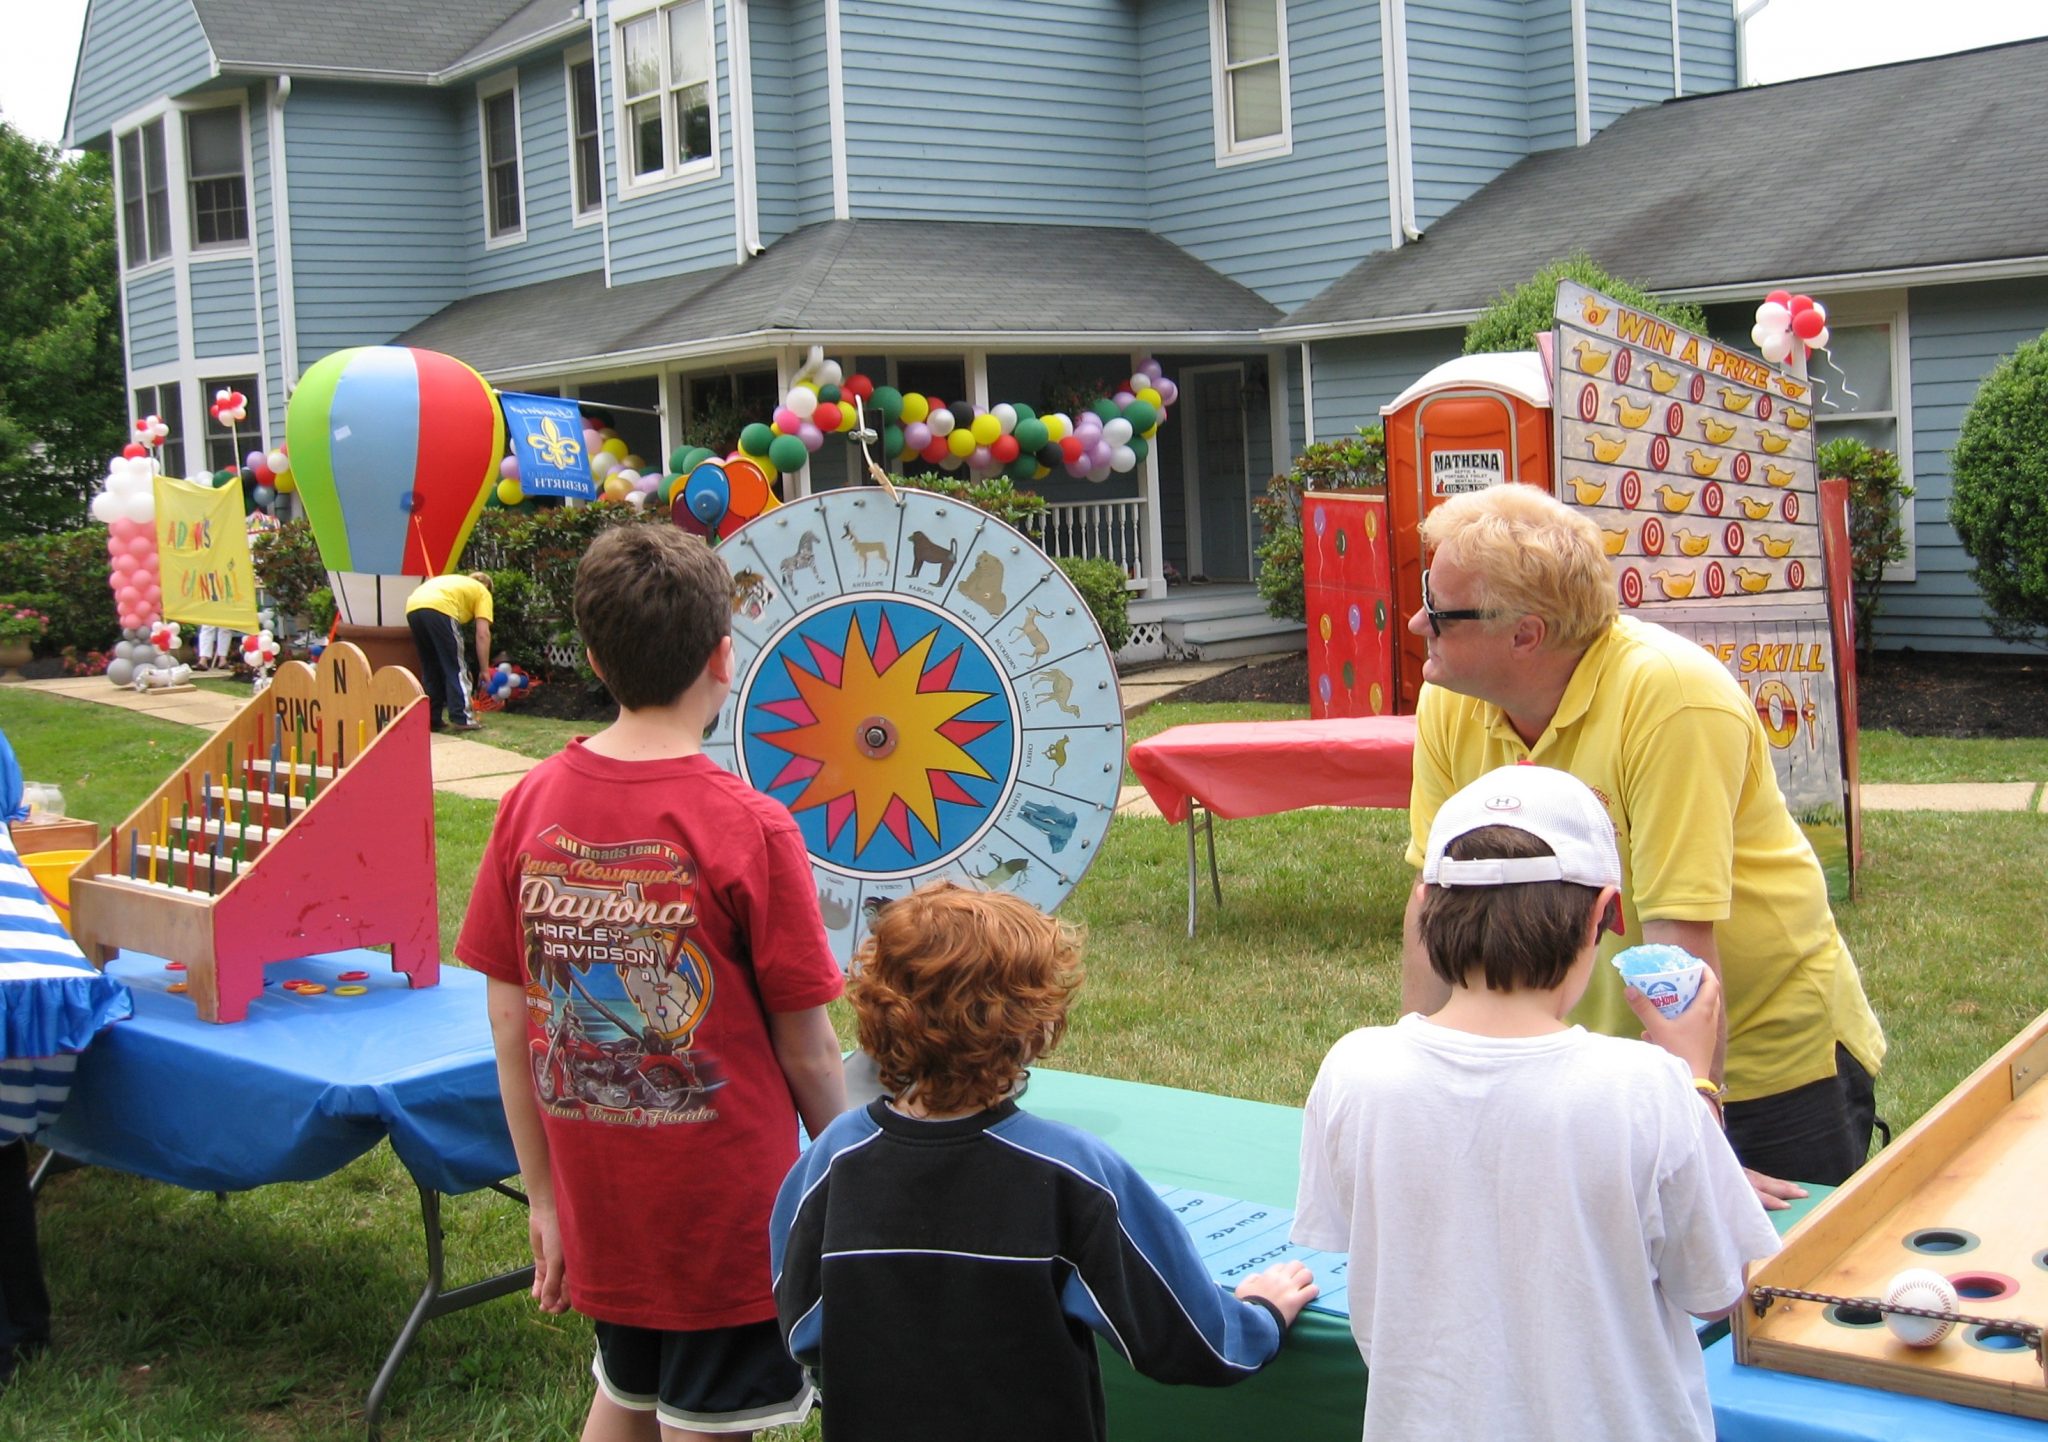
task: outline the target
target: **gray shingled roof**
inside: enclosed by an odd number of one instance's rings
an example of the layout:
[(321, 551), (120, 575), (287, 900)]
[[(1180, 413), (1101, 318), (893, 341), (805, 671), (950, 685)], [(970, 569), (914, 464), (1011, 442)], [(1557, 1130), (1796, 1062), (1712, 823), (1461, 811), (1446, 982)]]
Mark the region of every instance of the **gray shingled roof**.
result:
[(1422, 242), (1371, 256), (1289, 317), (1284, 328), (1360, 324), (1478, 309), (1546, 263), (1579, 247), (1611, 272), (1658, 292), (2048, 255), (2048, 41), (2034, 41), (1767, 86), (1669, 101), (1625, 114), (1586, 146), (1529, 156), (1431, 226)]
[(1134, 336), (1165, 340), (1196, 335), (1229, 336), (1253, 345), (1259, 331), (1282, 318), (1278, 308), (1152, 233), (1142, 230), (986, 223), (841, 220), (806, 226), (742, 265), (606, 289), (599, 275), (585, 275), (471, 297), (448, 306), (397, 340), (454, 354), (485, 372), (563, 368), (622, 353), (666, 350), (791, 332), (809, 335), (895, 334), (936, 339), (959, 335)]
[(566, 23), (577, 9), (574, 0), (468, 0), (463, 5), (433, 0), (191, 0), (223, 70), (265, 72), (335, 70), (427, 79), (470, 59), (544, 33)]

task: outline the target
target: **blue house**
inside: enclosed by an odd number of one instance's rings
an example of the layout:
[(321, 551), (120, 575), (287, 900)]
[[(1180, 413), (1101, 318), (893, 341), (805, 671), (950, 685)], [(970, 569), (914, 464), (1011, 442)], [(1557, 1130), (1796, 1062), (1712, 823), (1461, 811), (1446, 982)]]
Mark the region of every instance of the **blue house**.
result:
[[(1508, 196), (1541, 201), (1554, 166), (1627, 166), (1616, 137), (1650, 116), (1735, 111), (1802, 86), (1719, 95), (1735, 83), (1737, 28), (1727, 0), (570, 0), (486, 0), (461, 8), (382, 0), (90, 0), (66, 143), (112, 151), (119, 198), (126, 357), (133, 410), (170, 419), (180, 468), (229, 464), (236, 446), (278, 443), (289, 388), (311, 363), (340, 346), (399, 341), (457, 354), (503, 387), (566, 394), (608, 412), (635, 450), (653, 458), (735, 407), (762, 419), (814, 345), (890, 384), (958, 400), (1045, 403), (1160, 358), (1183, 397), (1143, 466), (1100, 485), (1047, 478), (1049, 549), (1113, 557), (1131, 576), (1136, 656), (1299, 645), (1300, 632), (1267, 619), (1253, 591), (1254, 494), (1308, 439), (1344, 433), (1454, 348), (1468, 314), (1535, 268)], [(1743, 299), (1790, 278), (1840, 304), (1818, 275), (1836, 239), (1709, 282), (1605, 253), (1594, 208), (1566, 206), (1542, 240), (1581, 245), (1662, 289)], [(793, 482), (800, 492), (855, 482), (853, 454), (828, 446)], [(252, 397), (239, 438), (207, 424), (206, 397), (228, 384)], [(1931, 455), (1915, 454), (1922, 571), (1937, 529)], [(1891, 415), (1903, 448), (1937, 443), (1899, 378)], [(1461, 288), (1403, 267), (1459, 249)], [(1785, 121), (1767, 156), (1799, 154), (1799, 124)], [(1604, 183), (1629, 191), (1642, 177), (1618, 168)]]

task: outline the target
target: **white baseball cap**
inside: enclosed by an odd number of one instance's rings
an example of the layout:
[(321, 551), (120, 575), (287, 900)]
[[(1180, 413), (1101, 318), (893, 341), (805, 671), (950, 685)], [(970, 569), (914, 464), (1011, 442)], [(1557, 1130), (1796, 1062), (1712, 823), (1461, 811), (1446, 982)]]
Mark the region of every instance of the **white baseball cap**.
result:
[[(1467, 785), (1441, 805), (1431, 826), (1422, 875), (1424, 883), (1452, 887), (1551, 881), (1565, 881), (1597, 888), (1620, 887), (1622, 879), (1614, 826), (1603, 804), (1591, 789), (1568, 772), (1524, 764), (1501, 767)], [(1523, 831), (1547, 843), (1554, 855), (1543, 857), (1458, 860), (1445, 855), (1450, 844), (1467, 833), (1488, 826), (1504, 826)]]

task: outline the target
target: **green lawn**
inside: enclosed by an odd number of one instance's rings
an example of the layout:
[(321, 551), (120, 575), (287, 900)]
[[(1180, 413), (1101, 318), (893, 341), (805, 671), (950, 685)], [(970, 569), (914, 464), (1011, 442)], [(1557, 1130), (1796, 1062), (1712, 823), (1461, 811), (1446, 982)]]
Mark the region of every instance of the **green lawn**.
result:
[[(0, 1396), (0, 1438), (344, 1439), (360, 1435), (353, 1413), (408, 1306), (420, 1265), (413, 1189), (386, 1148), (323, 1181), (232, 1196), (226, 1202), (96, 1170), (56, 1177), (42, 1198), (43, 1242), (60, 1325), (60, 1348)], [(1395, 813), (1335, 810), (1218, 823), (1225, 904), (1205, 905), (1199, 938), (1184, 937), (1184, 832), (1155, 820), (1119, 820), (1066, 913), (1089, 928), (1090, 974), (1057, 1065), (1093, 1073), (1298, 1104), (1328, 1044), (1350, 1027), (1393, 1019), (1398, 926), (1409, 878), (1400, 858), (1406, 822)], [(2038, 965), (2038, 878), (2048, 871), (2048, 816), (1871, 814), (1859, 899), (1839, 913), (1893, 1047), (1879, 1084), (1880, 1112), (1902, 1129), (2048, 1004), (2048, 976)], [(589, 1394), (587, 1324), (544, 1317), (515, 1297), (427, 1325), (392, 1393), (386, 1436), (397, 1439), (571, 1436)], [(113, 821), (194, 744), (194, 732), (84, 703), (0, 691), (0, 718), (30, 779), (62, 783), (73, 814)], [(514, 1205), (485, 1193), (449, 1205), (451, 1271), (459, 1281), (520, 1260), (525, 1227)], [(493, 813), (491, 803), (437, 798), (443, 937), (452, 942)], [(2029, 769), (2028, 743), (1899, 742), (1886, 765)], [(1299, 715), (1299, 708), (1165, 706), (1137, 717), (1134, 738), (1186, 721)]]

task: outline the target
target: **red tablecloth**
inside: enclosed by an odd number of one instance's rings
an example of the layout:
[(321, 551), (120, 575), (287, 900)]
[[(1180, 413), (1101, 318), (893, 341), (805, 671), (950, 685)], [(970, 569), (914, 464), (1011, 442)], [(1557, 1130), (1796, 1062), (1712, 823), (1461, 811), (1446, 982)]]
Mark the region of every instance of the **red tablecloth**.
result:
[(1187, 797), (1193, 796), (1215, 815), (1225, 819), (1278, 813), (1313, 806), (1407, 809), (1410, 799), (1415, 724), (1412, 715), (1338, 719), (1200, 724), (1177, 726), (1130, 747), (1129, 762), (1164, 817), (1175, 824), (1187, 817)]

